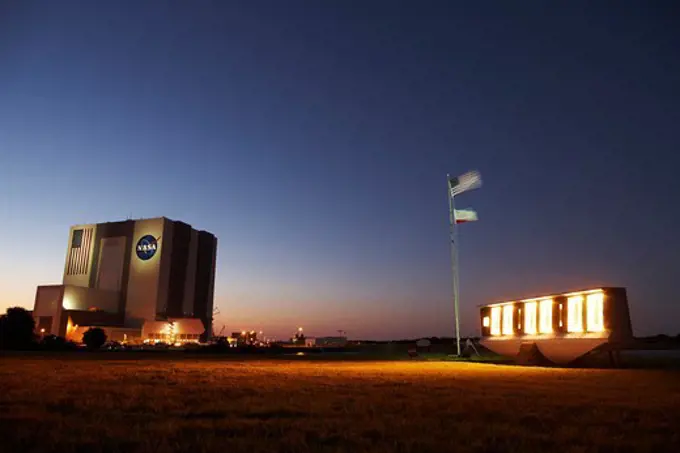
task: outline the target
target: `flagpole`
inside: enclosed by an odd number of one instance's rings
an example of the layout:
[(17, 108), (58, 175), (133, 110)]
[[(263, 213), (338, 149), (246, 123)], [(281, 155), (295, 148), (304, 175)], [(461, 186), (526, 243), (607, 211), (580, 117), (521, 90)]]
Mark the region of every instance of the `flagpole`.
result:
[(459, 316), (459, 294), (458, 267), (456, 235), (456, 224), (454, 212), (455, 212), (455, 201), (452, 195), (451, 179), (449, 174), (447, 174), (447, 184), (448, 188), (447, 193), (449, 204), (450, 236), (451, 269), (452, 275), (452, 286), (454, 302), (455, 324), (456, 340), (457, 356), (461, 355), (460, 343)]

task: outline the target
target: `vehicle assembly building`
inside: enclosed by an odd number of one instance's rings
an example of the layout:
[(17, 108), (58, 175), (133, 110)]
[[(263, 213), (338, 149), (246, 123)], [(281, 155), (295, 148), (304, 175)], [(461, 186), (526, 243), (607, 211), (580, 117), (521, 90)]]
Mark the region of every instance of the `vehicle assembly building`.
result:
[(70, 230), (62, 283), (57, 285), (38, 286), (33, 313), (38, 331), (43, 334), (52, 334), (79, 340), (83, 330), (91, 326), (103, 327), (112, 339), (121, 339), (173, 342), (198, 341), (199, 336), (211, 336), (217, 240), (213, 234), (196, 230), (187, 224), (162, 217), (158, 218), (73, 226)]
[(519, 357), (522, 349), (537, 348), (541, 355), (555, 363), (566, 364), (595, 349), (607, 345), (615, 348), (632, 339), (632, 329), (626, 292), (625, 288), (600, 288), (498, 303), (481, 306), (480, 315), (482, 337), (481, 344), (500, 355)]

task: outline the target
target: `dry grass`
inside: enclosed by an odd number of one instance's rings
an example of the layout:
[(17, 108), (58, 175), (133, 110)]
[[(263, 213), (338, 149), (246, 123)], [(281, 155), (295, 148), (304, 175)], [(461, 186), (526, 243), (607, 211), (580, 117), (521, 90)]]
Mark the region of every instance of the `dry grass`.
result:
[(466, 363), (402, 362), (237, 361), (218, 359), (173, 359), (113, 360), (106, 356), (95, 359), (74, 358), (0, 357), (0, 450), (4, 452), (165, 452), (169, 451), (204, 452), (375, 452), (532, 451), (536, 452), (643, 451), (680, 451), (680, 373), (648, 370), (594, 370), (527, 368)]

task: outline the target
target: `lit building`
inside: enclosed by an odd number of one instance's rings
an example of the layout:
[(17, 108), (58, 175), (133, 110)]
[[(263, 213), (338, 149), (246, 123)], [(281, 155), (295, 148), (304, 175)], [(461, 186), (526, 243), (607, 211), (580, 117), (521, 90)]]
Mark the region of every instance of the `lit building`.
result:
[(521, 349), (535, 346), (544, 357), (556, 363), (568, 363), (589, 352), (604, 345), (615, 346), (632, 339), (632, 329), (626, 292), (625, 288), (599, 288), (595, 289), (551, 295), (485, 305), (480, 308), (481, 334), (481, 343), (489, 349), (501, 355), (518, 357)]
[(330, 348), (337, 347), (344, 347), (348, 345), (347, 337), (305, 337), (305, 347), (326, 347)]
[[(211, 336), (212, 330), (213, 301), (217, 240), (213, 234), (193, 229), (190, 225), (162, 217), (158, 218), (73, 226), (70, 230), (62, 283), (58, 285), (38, 286), (33, 313), (38, 331), (81, 340), (79, 336), (85, 327), (102, 326), (112, 339), (144, 340), (143, 333), (153, 333), (154, 339), (172, 324), (173, 338), (195, 338), (197, 328), (193, 318), (202, 326), (201, 337)], [(192, 332), (180, 332), (184, 324)]]

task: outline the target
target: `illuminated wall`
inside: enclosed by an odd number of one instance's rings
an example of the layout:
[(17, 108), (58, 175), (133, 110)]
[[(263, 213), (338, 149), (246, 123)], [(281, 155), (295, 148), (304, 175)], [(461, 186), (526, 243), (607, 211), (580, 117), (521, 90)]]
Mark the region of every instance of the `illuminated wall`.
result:
[(171, 318), (166, 321), (146, 321), (143, 326), (142, 331), (142, 340), (147, 343), (157, 343), (162, 342), (172, 344), (191, 342), (198, 342), (204, 331), (204, 327), (201, 320), (195, 318), (189, 319), (178, 318), (180, 319)]
[(62, 283), (65, 285), (72, 285), (84, 287), (90, 286), (90, 281), (92, 273), (92, 265), (95, 259), (96, 243), (97, 225), (78, 225), (70, 228), (67, 250)]
[(156, 218), (74, 226), (70, 228), (62, 285), (52, 292), (62, 295), (58, 302), (49, 302), (50, 287), (40, 287), (36, 295), (36, 309), (51, 312), (42, 316), (41, 325), (45, 325), (51, 316), (54, 325), (66, 324), (59, 313), (61, 309), (80, 311), (96, 308), (107, 313), (118, 314), (125, 327), (140, 329), (144, 321), (169, 318), (199, 318), (209, 333), (212, 321), (217, 239), (211, 233), (194, 230), (189, 224), (164, 218)]
[[(166, 302), (167, 294), (167, 281), (169, 277), (169, 268), (170, 258), (169, 253), (165, 253), (165, 245), (172, 242), (171, 230), (167, 227), (165, 218), (142, 220), (135, 222), (130, 251), (131, 257), (125, 310), (126, 326), (131, 327), (141, 327), (145, 320), (156, 319), (156, 314), (162, 312)], [(150, 258), (144, 259), (139, 258), (137, 251), (139, 240), (148, 236), (155, 238), (157, 243), (157, 250)]]
[(101, 238), (99, 248), (99, 252), (95, 288), (111, 291), (121, 291), (122, 287), (125, 264), (127, 241), (126, 236), (119, 236), (117, 237), (109, 237)]
[(92, 288), (88, 288), (70, 285), (65, 285), (63, 292), (62, 306), (66, 310), (77, 310), (86, 311), (95, 309), (115, 314), (118, 310), (119, 293), (115, 291), (109, 291)]
[[(36, 293), (36, 297), (32, 314), (36, 322), (36, 326), (46, 329), (44, 333), (49, 334), (59, 332), (60, 318), (62, 311), (62, 301), (64, 293), (64, 286), (60, 285), (52, 285), (50, 286), (38, 286)], [(44, 319), (48, 322), (43, 322)]]

